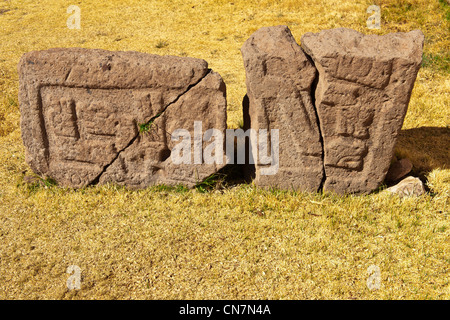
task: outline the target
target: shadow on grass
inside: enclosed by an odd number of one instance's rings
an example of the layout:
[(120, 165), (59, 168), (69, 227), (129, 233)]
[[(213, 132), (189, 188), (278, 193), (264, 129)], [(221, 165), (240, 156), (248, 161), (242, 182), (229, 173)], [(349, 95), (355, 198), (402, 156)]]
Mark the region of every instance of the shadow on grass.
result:
[(435, 169), (441, 169), (450, 168), (450, 127), (420, 127), (411, 129), (401, 130), (396, 144), (395, 153), (398, 158), (409, 158), (413, 165), (412, 174), (421, 178), (424, 182), (428, 173)]
[(244, 165), (240, 164), (228, 164), (218, 171), (218, 172), (211, 175), (202, 181), (198, 183), (195, 187), (198, 191), (203, 193), (214, 190), (219, 190), (229, 188), (238, 185), (251, 183), (253, 178), (249, 173), (249, 166)]

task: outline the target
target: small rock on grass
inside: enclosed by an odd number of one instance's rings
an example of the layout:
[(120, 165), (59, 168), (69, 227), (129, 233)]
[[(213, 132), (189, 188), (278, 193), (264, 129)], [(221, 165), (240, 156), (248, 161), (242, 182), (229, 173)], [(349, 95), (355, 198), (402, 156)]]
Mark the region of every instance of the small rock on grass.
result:
[(405, 158), (392, 163), (385, 178), (386, 183), (387, 182), (394, 182), (399, 180), (412, 171), (413, 165), (409, 159)]
[(404, 179), (398, 183), (398, 184), (387, 189), (385, 190), (391, 193), (399, 195), (400, 198), (412, 196), (419, 196), (424, 194), (425, 193), (425, 189), (423, 184), (421, 180), (418, 178), (410, 176)]

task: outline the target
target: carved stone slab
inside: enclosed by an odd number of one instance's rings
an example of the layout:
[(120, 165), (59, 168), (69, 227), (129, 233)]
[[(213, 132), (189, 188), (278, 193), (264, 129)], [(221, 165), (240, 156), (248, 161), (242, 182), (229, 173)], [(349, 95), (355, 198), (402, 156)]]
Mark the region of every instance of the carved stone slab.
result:
[[(129, 147), (125, 149), (105, 171), (100, 178), (100, 183), (111, 182), (138, 188), (161, 183), (168, 185), (181, 184), (192, 187), (197, 183), (223, 167), (226, 159), (221, 155), (222, 164), (213, 163), (209, 164), (195, 165), (195, 148), (191, 146), (191, 164), (174, 163), (169, 155), (178, 141), (172, 141), (171, 134), (178, 129), (187, 130), (192, 141), (195, 137), (195, 121), (201, 121), (201, 132), (205, 133), (206, 129), (215, 129), (220, 131), (225, 138), (226, 122), (225, 84), (218, 73), (210, 72), (195, 86), (184, 94), (153, 122), (149, 131), (138, 136)], [(224, 147), (224, 140), (219, 144), (221, 151)], [(211, 143), (204, 141), (203, 149)]]
[[(173, 129), (195, 121), (203, 121), (203, 131), (213, 126), (217, 129), (226, 131), (226, 109), (225, 86), (219, 75), (209, 70), (206, 61), (200, 59), (159, 56), (135, 52), (115, 52), (93, 49), (69, 48), (30, 52), (22, 56), (18, 66), (20, 85), (19, 96), (22, 137), (26, 150), (26, 161), (37, 174), (55, 179), (61, 186), (82, 187), (92, 183), (111, 181), (126, 184), (131, 181), (133, 186), (142, 187), (158, 182), (166, 183), (177, 182), (191, 185), (216, 171), (215, 165), (192, 164), (184, 171), (166, 170), (166, 166), (170, 166), (170, 153), (171, 145), (167, 143), (167, 134)], [(137, 159), (144, 166), (135, 171), (128, 171), (127, 162), (119, 168), (118, 164), (130, 154), (129, 149), (141, 149)], [(139, 132), (139, 126), (154, 119), (159, 125), (158, 137), (150, 138)], [(191, 92), (197, 92), (203, 99), (200, 105), (188, 98), (196, 99)], [(157, 173), (158, 179), (152, 177)], [(203, 90), (200, 95), (197, 90)], [(149, 131), (148, 136), (154, 136)]]
[(256, 172), (254, 182), (260, 186), (271, 186), (288, 189), (311, 191), (317, 191), (320, 187), (323, 176), (322, 145), (317, 118), (311, 97), (311, 90), (316, 74), (316, 69), (296, 42), (287, 26), (261, 27), (245, 42), (241, 50), (243, 56), (246, 73), (246, 79), (248, 102), (248, 109), (244, 105), (244, 127), (256, 130), (266, 129), (270, 133), (271, 129), (278, 129), (279, 139), (279, 168), (276, 174), (261, 175), (261, 170), (265, 165), (258, 160), (255, 164)]
[(315, 94), (315, 102), (324, 143), (324, 161), (326, 178), (323, 189), (340, 193), (367, 193), (377, 188), (383, 180), (389, 168), (397, 136), (402, 126), (413, 87), (421, 63), (424, 35), (418, 30), (407, 33), (393, 33), (382, 36), (372, 35), (365, 35), (350, 29), (341, 28), (315, 33), (306, 33), (301, 39), (302, 46), (306, 53), (311, 56), (319, 73), (319, 78)]

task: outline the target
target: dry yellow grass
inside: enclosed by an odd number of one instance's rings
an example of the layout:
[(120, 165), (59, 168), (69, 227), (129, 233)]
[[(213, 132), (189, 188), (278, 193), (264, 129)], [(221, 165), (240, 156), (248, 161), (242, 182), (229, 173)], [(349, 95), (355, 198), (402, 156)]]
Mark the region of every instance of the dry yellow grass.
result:
[[(68, 1), (14, 1), (0, 2), (0, 224), (0, 298), (7, 299), (267, 299), (450, 299), (450, 232), (449, 209), (450, 181), (450, 147), (449, 6), (441, 0), (335, 1), (222, 1), (175, 0), (169, 1), (75, 1), (81, 7), (81, 30), (69, 30), (66, 26)], [(401, 200), (381, 192), (361, 197), (260, 190), (245, 184), (204, 193), (192, 190), (157, 187), (136, 191), (109, 186), (72, 190), (51, 186), (31, 186), (23, 183), (22, 178), (31, 171), (25, 163), (19, 125), (17, 64), (21, 55), (27, 51), (59, 47), (78, 47), (136, 51), (203, 58), (223, 77), (227, 85), (229, 127), (237, 127), (242, 116), (241, 101), (245, 91), (245, 74), (239, 49), (247, 38), (260, 27), (287, 24), (298, 41), (304, 32), (340, 27), (349, 27), (365, 33), (383, 34), (419, 28), (425, 33), (424, 66), (419, 73), (397, 148), (397, 156), (411, 158), (416, 173), (427, 180), (429, 191), (426, 196)], [(380, 31), (366, 29), (367, 7), (374, 3), (381, 6), (382, 24)], [(68, 265), (78, 265), (82, 272), (82, 289), (69, 291), (66, 286)], [(367, 288), (367, 267), (377, 264), (381, 271), (381, 289), (372, 291)]]

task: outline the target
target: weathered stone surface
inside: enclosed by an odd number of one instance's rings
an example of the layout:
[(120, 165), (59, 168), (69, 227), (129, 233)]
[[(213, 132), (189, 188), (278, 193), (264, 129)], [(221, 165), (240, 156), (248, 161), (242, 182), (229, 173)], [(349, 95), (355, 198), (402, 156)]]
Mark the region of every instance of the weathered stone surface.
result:
[(263, 27), (255, 32), (244, 44), (241, 50), (245, 67), (248, 102), (244, 98), (244, 125), (245, 129), (251, 128), (255, 130), (267, 129), (269, 133), (271, 129), (279, 129), (279, 168), (276, 174), (265, 175), (261, 174), (261, 170), (264, 166), (254, 154), (256, 171), (254, 181), (258, 186), (273, 186), (281, 188), (312, 191), (318, 191), (323, 177), (322, 148), (321, 141), (317, 119), (311, 97), (311, 89), (316, 75), (316, 71), (313, 65), (296, 42), (287, 26)]
[(315, 102), (324, 144), (324, 157), (325, 175), (324, 190), (340, 193), (353, 193), (364, 194), (376, 189), (382, 182), (388, 170), (393, 153), (396, 138), (401, 128), (406, 112), (414, 82), (421, 63), (424, 35), (418, 30), (407, 33), (393, 33), (382, 36), (372, 35), (365, 35), (350, 29), (340, 28), (316, 33), (306, 33), (301, 39), (301, 44), (306, 53), (311, 56), (319, 73), (319, 78), (315, 94)]
[[(195, 135), (194, 128), (194, 121), (202, 121), (202, 134), (208, 129), (213, 128), (218, 130), (224, 134), (226, 129), (226, 114), (225, 85), (218, 73), (210, 72), (195, 86), (183, 95), (153, 122), (149, 131), (141, 135), (127, 148), (117, 158), (105, 171), (100, 178), (100, 183), (111, 182), (138, 188), (161, 183), (168, 185), (184, 184), (191, 187), (224, 166), (216, 163), (210, 164), (194, 165), (194, 147), (191, 148), (191, 164), (174, 164), (170, 156), (171, 151), (177, 142), (172, 142), (171, 135), (176, 129), (184, 129), (189, 131), (192, 141)], [(226, 160), (221, 156), (223, 164)]]
[[(220, 76), (209, 70), (206, 61), (200, 59), (159, 56), (135, 52), (115, 52), (100, 50), (70, 48), (30, 52), (22, 56), (18, 66), (20, 85), (19, 96), (22, 136), (26, 151), (26, 161), (37, 174), (53, 178), (62, 186), (82, 187), (95, 182), (111, 181), (143, 187), (156, 182), (185, 182), (191, 184), (194, 179), (190, 174), (194, 171), (199, 173), (195, 178), (199, 180), (215, 172), (215, 167), (193, 164), (179, 174), (176, 170), (170, 172), (165, 169), (168, 164), (171, 145), (166, 141), (167, 133), (188, 123), (192, 126), (194, 120), (203, 121), (204, 132), (211, 125), (220, 130), (225, 130), (226, 114), (225, 86)], [(154, 125), (158, 125), (158, 137), (150, 138), (155, 132), (149, 132), (149, 136), (139, 134), (139, 125), (147, 123), (156, 116)], [(129, 165), (127, 159), (133, 156), (128, 149), (134, 149), (143, 148), (135, 154), (137, 163), (144, 166), (138, 170), (137, 165)], [(202, 104), (189, 100), (201, 97)], [(178, 112), (171, 111), (174, 106)], [(119, 163), (124, 163), (119, 169)]]
[(385, 178), (385, 181), (389, 182), (393, 182), (397, 181), (407, 175), (412, 170), (413, 166), (413, 165), (409, 159), (405, 158), (400, 160), (399, 160), (392, 163)]
[(400, 198), (414, 196), (419, 196), (424, 194), (425, 190), (424, 186), (422, 182), (419, 178), (416, 178), (411, 176), (406, 178), (401, 181), (396, 185), (386, 189), (386, 192), (391, 192), (389, 193), (397, 194)]

